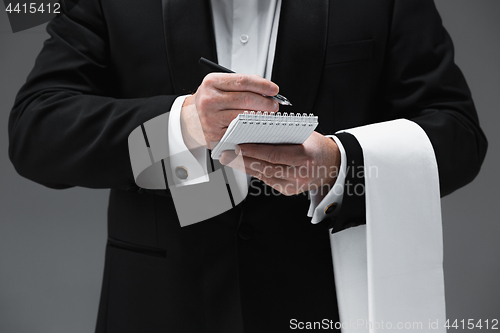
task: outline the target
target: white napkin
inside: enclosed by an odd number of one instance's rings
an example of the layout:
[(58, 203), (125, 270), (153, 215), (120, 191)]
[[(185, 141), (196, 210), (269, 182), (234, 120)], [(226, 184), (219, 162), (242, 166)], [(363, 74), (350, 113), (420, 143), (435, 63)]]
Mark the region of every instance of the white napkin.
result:
[(401, 119), (352, 129), (345, 131), (354, 135), (362, 147), (364, 157), (366, 202), (366, 225), (345, 230), (330, 236), (331, 243), (338, 303), (343, 333), (392, 331), (445, 332), (445, 302), (443, 268), (443, 250), (439, 182), (437, 164), (432, 146), (425, 132), (414, 122)]

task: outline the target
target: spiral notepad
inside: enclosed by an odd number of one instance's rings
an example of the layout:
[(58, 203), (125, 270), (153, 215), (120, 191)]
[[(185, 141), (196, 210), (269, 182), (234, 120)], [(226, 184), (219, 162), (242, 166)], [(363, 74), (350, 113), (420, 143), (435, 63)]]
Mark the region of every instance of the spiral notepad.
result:
[(311, 114), (303, 114), (285, 113), (251, 112), (246, 112), (239, 114), (230, 124), (224, 135), (220, 141), (212, 151), (211, 155), (213, 159), (219, 159), (222, 152), (226, 150), (234, 150), (238, 144), (247, 143), (286, 144), (302, 144), (312, 133), (318, 125), (318, 117)]

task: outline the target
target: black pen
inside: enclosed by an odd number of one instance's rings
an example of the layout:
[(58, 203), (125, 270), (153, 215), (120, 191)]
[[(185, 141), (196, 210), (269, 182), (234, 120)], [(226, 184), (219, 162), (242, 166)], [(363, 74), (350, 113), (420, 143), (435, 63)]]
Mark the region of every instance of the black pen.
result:
[[(203, 57), (199, 58), (199, 63), (214, 71), (218, 72), (229, 73), (236, 73), (226, 68)], [(279, 104), (283, 105), (292, 106), (291, 102), (285, 97), (279, 94), (278, 94), (274, 96), (265, 96), (276, 100)]]

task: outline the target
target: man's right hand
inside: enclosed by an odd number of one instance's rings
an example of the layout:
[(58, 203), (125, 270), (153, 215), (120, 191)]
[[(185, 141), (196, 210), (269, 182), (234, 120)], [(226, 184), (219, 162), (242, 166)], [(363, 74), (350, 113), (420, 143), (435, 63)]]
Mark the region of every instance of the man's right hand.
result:
[(257, 75), (212, 73), (206, 76), (194, 95), (187, 97), (184, 102), (181, 112), (181, 124), (183, 139), (189, 149), (193, 149), (202, 146), (212, 149), (222, 137), (231, 121), (239, 114), (245, 111), (260, 111), (275, 112), (279, 110), (279, 104), (275, 101), (262, 95), (273, 96), (279, 93), (279, 87), (274, 83)]

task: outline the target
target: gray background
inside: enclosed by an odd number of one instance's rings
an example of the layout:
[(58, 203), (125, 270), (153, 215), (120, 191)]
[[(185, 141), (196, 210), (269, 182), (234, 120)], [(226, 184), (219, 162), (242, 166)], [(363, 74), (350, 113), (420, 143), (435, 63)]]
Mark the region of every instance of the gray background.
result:
[[(44, 25), (13, 35), (8, 24), (6, 14), (0, 6), (0, 131), (0, 333), (93, 332), (96, 318), (103, 269), (106, 232), (107, 191), (80, 188), (61, 191), (47, 189), (17, 175), (8, 158), (7, 120), (16, 94), (34, 64), (34, 60), (47, 36)], [(498, 109), (500, 105), (500, 0), (435, 0), (445, 23), (455, 43), (457, 63), (462, 69), (470, 85), (480, 117), (482, 126), (490, 142), (489, 152), (481, 173), (473, 183), (442, 200), (444, 232), (447, 315), (449, 319), (500, 319), (500, 249), (499, 234), (500, 182), (496, 172), (499, 168), (500, 120)]]

